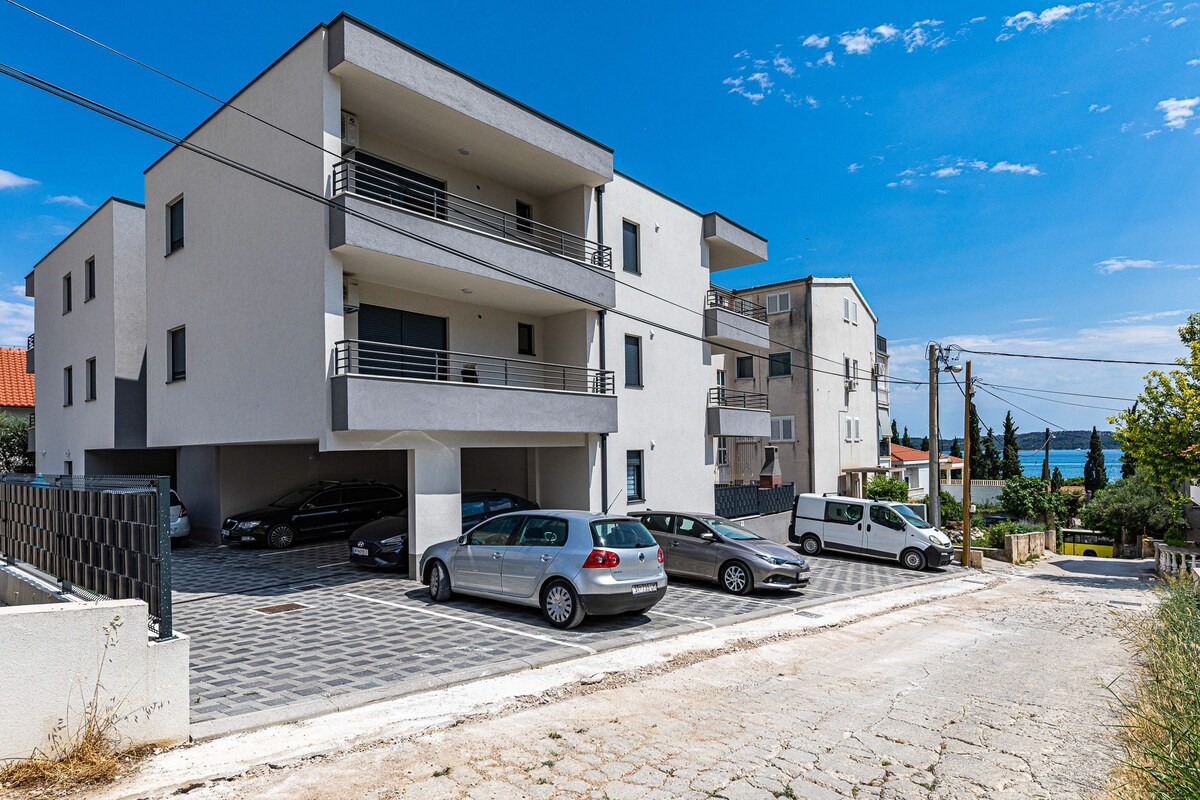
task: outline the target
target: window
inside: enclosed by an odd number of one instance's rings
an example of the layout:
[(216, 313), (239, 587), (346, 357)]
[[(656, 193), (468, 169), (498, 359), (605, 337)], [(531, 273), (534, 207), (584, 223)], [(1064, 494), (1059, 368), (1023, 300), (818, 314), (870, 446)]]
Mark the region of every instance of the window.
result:
[(69, 475), (73, 475), (73, 462), (68, 460), (64, 462), (64, 474)]
[(858, 417), (854, 417), (852, 431), (853, 435), (852, 437), (854, 441), (862, 441), (861, 432), (861, 419)]
[(516, 507), (511, 497), (503, 496), (504, 497), (493, 498), (488, 501), (488, 512), (492, 514), (504, 513), (512, 510)]
[(642, 375), (641, 337), (625, 335), (625, 384), (627, 387), (642, 388)]
[(905, 530), (905, 524), (898, 514), (886, 506), (872, 505), (870, 511), (870, 518), (872, 522), (897, 530)]
[(720, 466), (724, 466), (728, 465), (728, 441), (727, 437), (718, 437), (717, 442), (717, 464)]
[(87, 359), (85, 369), (85, 401), (95, 401), (97, 396), (96, 382), (97, 384), (96, 369), (96, 357)]
[(770, 293), (766, 294), (766, 308), (768, 314), (782, 313), (789, 312), (791, 308), (790, 303), (790, 293), (786, 291)]
[(568, 527), (567, 521), (563, 519), (540, 517), (528, 517), (517, 541), (517, 546), (540, 547), (563, 547), (566, 543)]
[(522, 355), (534, 355), (534, 325), (525, 323), (518, 323), (518, 353)]
[(63, 403), (64, 407), (73, 405), (73, 367), (69, 366), (64, 368), (63, 373)]
[(484, 522), (471, 531), (468, 545), (481, 545), (493, 547), (507, 546), (511, 537), (518, 525), (524, 518), (520, 516), (497, 517)]
[(643, 451), (627, 451), (627, 500), (632, 502), (644, 500)]
[(726, 372), (724, 369), (718, 369), (716, 374), (717, 382), (717, 387), (724, 387), (727, 385)]
[(753, 364), (754, 360), (753, 356), (741, 356), (736, 358), (736, 377), (739, 379), (749, 379), (754, 377), (754, 373)]
[(794, 416), (780, 416), (771, 418), (771, 441), (794, 441), (795, 437), (794, 432)]
[(515, 206), (517, 219), (516, 226), (518, 231), (522, 233), (532, 233), (533, 208), (531, 204), (517, 200)]
[(846, 416), (844, 427), (844, 439), (848, 442), (853, 440), (853, 423), (852, 418)]
[(857, 381), (859, 374), (859, 365), (857, 359), (853, 359), (851, 363), (851, 370), (850, 375), (851, 379)]
[(623, 270), (628, 273), (641, 274), (639, 247), (639, 225), (628, 221), (623, 221), (623, 241), (622, 246)]
[(844, 314), (844, 321), (857, 325), (858, 323), (858, 304), (847, 297), (843, 298)]
[(481, 517), (485, 512), (485, 501), (463, 501), (461, 509), (462, 518), (465, 523), (474, 517)]
[(676, 517), (676, 531), (679, 535), (695, 537), (699, 537), (703, 533), (707, 531), (706, 527), (697, 520), (687, 517)]
[(648, 530), (652, 532), (667, 533), (672, 533), (672, 515), (653, 514), (639, 517), (639, 519)]
[(852, 380), (851, 363), (851, 359), (847, 357), (844, 357), (844, 376), (846, 380)]
[(62, 280), (62, 312), (64, 315), (72, 312), (72, 277), (71, 273), (67, 273)]
[(96, 297), (96, 284), (95, 257), (85, 260), (85, 286), (84, 301), (87, 302)]
[(774, 353), (769, 355), (769, 377), (787, 376), (791, 374), (790, 352)]
[(182, 196), (167, 205), (167, 255), (171, 254), (183, 248), (184, 244), (184, 201)]
[(186, 329), (182, 326), (173, 330), (169, 331), (168, 368), (169, 383), (186, 379)]
[(857, 504), (834, 502), (830, 501), (826, 503), (825, 521), (839, 524), (852, 525), (861, 522), (863, 515), (863, 507)]

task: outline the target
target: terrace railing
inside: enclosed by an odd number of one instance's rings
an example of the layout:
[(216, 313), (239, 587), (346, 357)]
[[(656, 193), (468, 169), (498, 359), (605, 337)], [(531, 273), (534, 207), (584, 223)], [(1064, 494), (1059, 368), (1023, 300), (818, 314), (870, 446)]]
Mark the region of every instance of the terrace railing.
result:
[(767, 312), (766, 308), (736, 295), (727, 290), (712, 286), (706, 295), (706, 308), (722, 308), (744, 316), (765, 322), (767, 318)]
[(708, 405), (733, 408), (739, 408), (764, 411), (769, 410), (768, 395), (763, 393), (748, 392), (724, 387), (711, 387), (708, 392)]

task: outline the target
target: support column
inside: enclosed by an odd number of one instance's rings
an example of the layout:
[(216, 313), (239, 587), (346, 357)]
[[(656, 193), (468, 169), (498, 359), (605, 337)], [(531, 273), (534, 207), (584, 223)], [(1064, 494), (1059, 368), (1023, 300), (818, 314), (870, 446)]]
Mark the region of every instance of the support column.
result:
[(429, 547), (440, 542), (457, 538), (461, 533), (462, 524), (461, 507), (461, 448), (443, 445), (435, 441), (429, 441), (408, 451), (408, 466), (409, 568), (411, 577), (419, 578), (418, 568), (421, 555)]

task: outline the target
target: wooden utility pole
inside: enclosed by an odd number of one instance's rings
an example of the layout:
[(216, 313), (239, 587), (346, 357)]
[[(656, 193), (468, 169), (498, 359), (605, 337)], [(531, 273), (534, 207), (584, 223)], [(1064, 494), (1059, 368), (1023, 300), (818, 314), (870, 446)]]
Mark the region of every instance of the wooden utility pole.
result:
[(971, 477), (970, 470), (971, 448), (971, 413), (973, 390), (971, 371), (971, 361), (967, 360), (965, 367), (965, 394), (963, 470), (963, 533), (962, 564), (965, 568), (970, 566), (971, 514)]
[(940, 503), (940, 433), (939, 428), (938, 391), (940, 348), (938, 344), (930, 343), (928, 347), (929, 375), (929, 436), (929, 449), (928, 454), (929, 476), (928, 498), (929, 522), (938, 529), (942, 525)]
[(1042, 480), (1049, 482), (1051, 479), (1051, 473), (1049, 465), (1049, 461), (1050, 441), (1051, 437), (1050, 428), (1045, 429), (1044, 451), (1044, 455), (1042, 471)]

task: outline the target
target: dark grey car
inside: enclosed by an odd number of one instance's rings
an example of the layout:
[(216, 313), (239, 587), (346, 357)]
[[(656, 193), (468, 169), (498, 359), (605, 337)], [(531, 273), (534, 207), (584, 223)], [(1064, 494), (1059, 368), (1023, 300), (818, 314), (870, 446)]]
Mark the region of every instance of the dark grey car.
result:
[(664, 552), (665, 568), (668, 575), (709, 580), (719, 583), (726, 591), (736, 594), (746, 594), (755, 589), (793, 589), (805, 587), (809, 582), (810, 568), (802, 556), (783, 545), (760, 537), (748, 529), (725, 518), (710, 514), (667, 512), (636, 512), (633, 516), (641, 521), (659, 543)]

